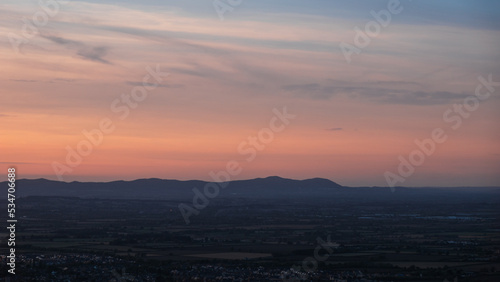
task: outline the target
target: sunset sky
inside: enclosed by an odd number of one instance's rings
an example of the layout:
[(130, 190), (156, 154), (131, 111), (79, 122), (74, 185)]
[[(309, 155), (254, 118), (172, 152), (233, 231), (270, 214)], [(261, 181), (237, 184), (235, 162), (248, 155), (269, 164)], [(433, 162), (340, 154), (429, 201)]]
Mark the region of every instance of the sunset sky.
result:
[[(442, 128), (447, 136), (401, 186), (500, 186), (500, 86), (454, 129), (455, 123), (443, 120), (443, 114), (475, 93), (480, 76), (500, 82), (500, 1), (400, 1), (400, 13), (391, 15), (390, 23), (347, 61), (339, 45), (343, 42), (353, 45), (357, 27), (364, 31), (366, 23), (375, 20), (371, 13), (387, 9), (390, 1), (245, 0), (225, 12), (221, 21), (211, 0), (105, 1), (59, 1), (59, 11), (41, 7), (37, 1), (2, 1), (0, 5), (0, 163), (3, 170), (0, 180), (6, 180), (8, 167), (16, 167), (19, 178), (37, 178), (58, 179), (53, 163), (66, 165), (67, 147), (75, 148), (85, 137), (82, 131), (97, 129), (103, 119), (111, 120), (115, 129), (71, 170), (63, 175), (64, 181), (105, 181), (147, 178), (211, 180), (208, 173), (225, 170), (228, 162), (237, 161), (243, 170), (232, 179), (246, 179), (274, 175), (296, 179), (323, 177), (347, 186), (386, 186), (385, 171), (397, 172), (400, 154), (405, 158), (418, 147), (413, 141), (430, 138), (434, 128)], [(250, 161), (237, 150), (240, 144), (270, 125), (274, 109), (284, 109), (297, 116)], [(150, 68), (170, 74), (124, 117), (110, 106), (141, 85)], [(33, 14), (48, 20), (27, 38), (26, 22), (33, 23)], [(12, 38), (22, 39), (17, 53)]]

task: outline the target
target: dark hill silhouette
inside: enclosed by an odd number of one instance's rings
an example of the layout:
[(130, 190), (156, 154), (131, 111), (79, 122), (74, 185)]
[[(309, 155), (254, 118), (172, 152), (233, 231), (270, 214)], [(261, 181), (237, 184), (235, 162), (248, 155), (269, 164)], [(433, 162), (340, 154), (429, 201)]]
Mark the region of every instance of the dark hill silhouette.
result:
[[(95, 198), (149, 199), (188, 199), (193, 197), (193, 187), (203, 191), (204, 186), (210, 182), (195, 180), (182, 181), (178, 180), (165, 180), (154, 178), (149, 179), (141, 179), (130, 181), (92, 182), (63, 182), (44, 179), (21, 179), (16, 182), (16, 194), (18, 197), (35, 196), (53, 196)], [(292, 180), (275, 176), (246, 180), (240, 180), (222, 183), (226, 188), (220, 190), (220, 195), (238, 195), (248, 197), (266, 198), (269, 197), (292, 195), (308, 193), (316, 193), (331, 189), (341, 189), (342, 186), (332, 181), (325, 179)], [(3, 186), (7, 187), (7, 182), (2, 182)]]
[[(480, 187), (470, 188), (466, 187), (450, 188), (414, 188), (396, 187), (394, 194), (388, 187), (360, 187), (352, 188), (342, 186), (330, 180), (321, 178), (315, 178), (303, 180), (295, 180), (274, 176), (245, 180), (238, 180), (220, 184), (226, 187), (220, 190), (219, 199), (232, 198), (263, 199), (281, 199), (290, 200), (313, 199), (317, 201), (350, 200), (354, 199), (363, 202), (373, 201), (416, 200), (423, 198), (437, 200), (465, 197), (496, 197), (499, 193), (498, 187)], [(40, 196), (63, 197), (95, 198), (106, 199), (145, 199), (183, 201), (192, 201), (194, 194), (193, 189), (195, 188), (202, 192), (204, 188), (209, 182), (197, 180), (190, 180), (184, 181), (152, 178), (128, 181), (94, 182), (63, 182), (44, 179), (21, 179), (16, 181), (16, 197)], [(0, 182), (1, 187), (8, 187), (7, 182)], [(6, 198), (7, 193), (0, 194), (0, 198)]]

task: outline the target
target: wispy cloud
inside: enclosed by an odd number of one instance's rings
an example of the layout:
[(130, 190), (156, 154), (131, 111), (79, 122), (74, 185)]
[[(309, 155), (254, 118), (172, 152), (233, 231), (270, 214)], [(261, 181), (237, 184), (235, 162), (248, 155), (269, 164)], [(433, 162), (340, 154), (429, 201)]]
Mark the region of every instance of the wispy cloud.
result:
[(76, 50), (76, 55), (86, 60), (98, 62), (105, 64), (111, 64), (111, 62), (104, 58), (107, 54), (109, 48), (105, 46), (90, 46), (83, 42), (64, 38), (58, 36), (46, 35), (42, 34), (41, 36), (46, 39), (51, 41), (59, 45), (65, 46), (67, 48), (71, 50)]
[(443, 91), (429, 92), (424, 92), (420, 91), (418, 92), (394, 93), (390, 93), (379, 98), (376, 102), (385, 103), (397, 104), (414, 105), (436, 105), (447, 104), (451, 103), (458, 102), (469, 96), (471, 94), (459, 93), (455, 93)]
[(186, 86), (182, 84), (161, 84), (147, 83), (136, 81), (128, 81), (126, 82), (128, 85), (135, 86), (148, 86), (153, 87), (172, 88), (182, 88)]
[(336, 94), (336, 89), (329, 86), (324, 86), (317, 83), (308, 83), (306, 84), (300, 84), (286, 85), (282, 87), (285, 91), (294, 93), (297, 96), (305, 97), (313, 99), (328, 99)]
[(10, 79), (10, 81), (18, 82), (22, 82), (29, 83), (38, 82), (37, 80), (33, 80), (17, 79)]
[[(372, 86), (338, 86), (327, 84), (312, 83), (304, 84), (286, 85), (281, 88), (286, 91), (290, 92), (299, 97), (313, 99), (329, 99), (338, 95), (343, 95), (352, 99), (363, 99), (370, 102), (390, 104), (399, 104), (420, 106), (427, 105), (436, 105), (447, 104), (457, 102), (469, 96), (470, 94), (445, 91), (429, 91), (429, 92), (404, 89), (397, 89), (377, 87), (378, 82), (374, 82)], [(410, 82), (406, 82), (402, 84), (410, 84)]]
[(76, 79), (72, 79), (60, 78), (55, 78), (50, 82), (64, 82), (71, 83), (76, 81)]

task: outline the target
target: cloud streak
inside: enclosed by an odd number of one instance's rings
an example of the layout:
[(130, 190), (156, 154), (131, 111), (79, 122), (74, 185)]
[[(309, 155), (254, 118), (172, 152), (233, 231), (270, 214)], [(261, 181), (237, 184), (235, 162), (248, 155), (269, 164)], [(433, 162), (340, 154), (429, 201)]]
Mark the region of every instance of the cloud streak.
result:
[(465, 93), (458, 93), (446, 91), (430, 91), (430, 92), (401, 89), (382, 88), (359, 86), (346, 86), (324, 85), (317, 83), (308, 83), (304, 84), (284, 85), (282, 89), (293, 94), (298, 97), (316, 100), (330, 99), (335, 96), (344, 96), (353, 99), (361, 99), (370, 102), (386, 104), (397, 104), (417, 106), (427, 106), (447, 104), (458, 102), (470, 95)]
[(67, 49), (76, 51), (76, 55), (86, 60), (97, 62), (105, 64), (111, 64), (111, 62), (104, 58), (108, 53), (108, 47), (104, 46), (90, 46), (85, 43), (80, 41), (72, 40), (57, 36), (47, 35), (42, 34), (41, 36), (46, 39), (50, 41), (59, 45), (65, 46)]
[(126, 83), (127, 85), (136, 86), (147, 86), (151, 87), (170, 88), (181, 88), (185, 87), (185, 85), (179, 84), (161, 84), (147, 83), (136, 81), (127, 81)]

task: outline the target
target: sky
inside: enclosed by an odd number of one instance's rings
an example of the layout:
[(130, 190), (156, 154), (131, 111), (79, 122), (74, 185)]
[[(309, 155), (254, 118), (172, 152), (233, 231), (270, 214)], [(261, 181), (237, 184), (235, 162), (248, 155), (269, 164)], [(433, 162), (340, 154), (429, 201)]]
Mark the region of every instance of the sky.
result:
[[(239, 169), (230, 175), (230, 180), (274, 176), (298, 179), (322, 177), (347, 186), (387, 186), (391, 178), (399, 186), (500, 186), (500, 85), (485, 87), (478, 78), (500, 82), (500, 25), (498, 1), (397, 1), (258, 0), (94, 1), (52, 1), (3, 1), (0, 5), (0, 164), (5, 171), (0, 180), (7, 179), (7, 168), (15, 166), (18, 178), (43, 178), (67, 181), (107, 181), (145, 178), (214, 180), (210, 175), (229, 171), (228, 167), (236, 163)], [(283, 122), (275, 113), (285, 111), (293, 117)], [(414, 141), (428, 140), (427, 153)], [(435, 129), (442, 131), (440, 142), (432, 140)], [(478, 87), (481, 93), (491, 93), (488, 98), (480, 99), (475, 94)], [(378, 22), (374, 14), (391, 16), (384, 22)], [(273, 131), (270, 123), (277, 120), (281, 130)], [(141, 99), (125, 101), (133, 93)], [(162, 74), (157, 81), (152, 73)], [(365, 45), (360, 38), (369, 38)]]

